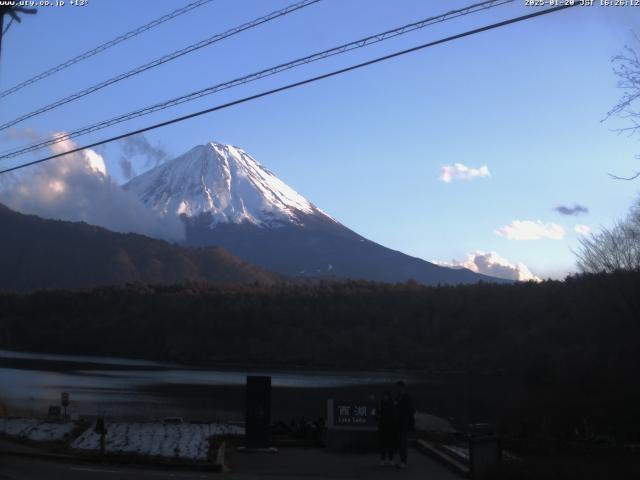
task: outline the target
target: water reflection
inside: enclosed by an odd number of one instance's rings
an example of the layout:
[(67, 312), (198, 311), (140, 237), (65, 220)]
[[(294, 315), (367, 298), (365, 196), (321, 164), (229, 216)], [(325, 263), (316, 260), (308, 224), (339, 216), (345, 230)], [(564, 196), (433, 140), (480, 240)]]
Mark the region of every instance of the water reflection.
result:
[[(181, 415), (191, 418), (206, 413), (219, 417), (223, 415), (238, 416), (243, 408), (238, 387), (244, 385), (248, 374), (271, 374), (273, 386), (291, 389), (326, 389), (388, 384), (398, 379), (398, 374), (363, 372), (276, 371), (195, 369), (142, 360), (0, 351), (0, 401), (8, 411), (25, 409), (41, 414), (50, 405), (58, 404), (61, 391), (69, 392), (72, 401), (70, 412), (77, 415), (95, 414), (160, 416), (167, 415)], [(227, 390), (236, 392), (227, 403), (212, 399), (212, 388), (217, 396), (227, 395)], [(233, 408), (228, 407), (228, 403), (233, 403)]]

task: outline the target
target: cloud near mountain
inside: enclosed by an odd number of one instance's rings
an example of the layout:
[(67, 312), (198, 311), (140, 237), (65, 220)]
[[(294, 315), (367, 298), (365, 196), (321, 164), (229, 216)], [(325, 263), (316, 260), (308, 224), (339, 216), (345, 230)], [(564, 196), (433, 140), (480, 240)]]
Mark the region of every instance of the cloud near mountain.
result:
[(118, 162), (123, 176), (127, 181), (137, 175), (133, 166), (133, 157), (139, 156), (143, 158), (145, 167), (156, 166), (169, 159), (169, 153), (160, 145), (154, 145), (142, 134), (138, 134), (123, 139), (120, 143), (122, 155)]
[(516, 263), (512, 263), (495, 252), (489, 252), (478, 251), (468, 254), (466, 260), (453, 260), (449, 262), (434, 262), (440, 265), (455, 268), (466, 268), (477, 273), (517, 281), (534, 281), (539, 282), (543, 280), (539, 277), (535, 276), (526, 265), (520, 262)]
[[(184, 227), (178, 218), (168, 218), (162, 219), (144, 205), (133, 195), (125, 191), (110, 178), (103, 157), (93, 150), (88, 149), (77, 153), (66, 155), (38, 165), (26, 168), (13, 175), (0, 178), (0, 202), (19, 212), (38, 215), (47, 218), (74, 221), (83, 221), (90, 224), (104, 227), (112, 231), (138, 233), (175, 242), (184, 239)], [(71, 139), (50, 146), (52, 153), (56, 154), (75, 148), (76, 144)]]

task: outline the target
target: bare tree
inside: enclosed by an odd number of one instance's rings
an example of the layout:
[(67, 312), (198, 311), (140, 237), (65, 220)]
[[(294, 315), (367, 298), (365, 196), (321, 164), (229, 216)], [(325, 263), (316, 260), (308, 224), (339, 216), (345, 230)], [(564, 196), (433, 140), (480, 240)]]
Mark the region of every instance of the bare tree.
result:
[(598, 233), (583, 237), (580, 241), (580, 247), (576, 253), (578, 266), (581, 271), (590, 273), (605, 272), (611, 272), (621, 270), (627, 270), (640, 271), (640, 199), (633, 205), (627, 219), (617, 222), (612, 228), (605, 228)]
[[(603, 229), (599, 232), (581, 238), (579, 249), (575, 252), (579, 269), (584, 272), (611, 272), (621, 270), (640, 271), (640, 197), (632, 207), (626, 219), (619, 221), (612, 227)], [(607, 113), (605, 120), (615, 117), (623, 119), (631, 124), (614, 130), (620, 134), (627, 134), (631, 137), (640, 131), (640, 57), (636, 49), (630, 46), (625, 46), (624, 51), (612, 59), (613, 70), (618, 79), (617, 86), (623, 93), (617, 104)], [(640, 169), (630, 176), (625, 177), (609, 174), (612, 178), (622, 180), (633, 180), (640, 177)], [(635, 35), (636, 40), (640, 46), (640, 37)], [(640, 159), (640, 154), (635, 158)]]
[[(612, 61), (614, 74), (618, 77), (617, 87), (623, 91), (622, 96), (618, 102), (606, 115), (605, 120), (615, 116), (623, 119), (629, 122), (629, 126), (613, 129), (620, 134), (625, 133), (632, 136), (640, 131), (640, 112), (638, 109), (638, 102), (640, 98), (640, 58), (636, 49), (630, 46), (625, 46), (623, 52), (613, 58)], [(622, 177), (610, 174), (612, 178), (623, 180), (632, 180), (640, 177), (640, 171), (637, 171), (629, 177)], [(640, 45), (640, 38), (634, 34), (637, 41)], [(635, 157), (640, 159), (640, 155)]]

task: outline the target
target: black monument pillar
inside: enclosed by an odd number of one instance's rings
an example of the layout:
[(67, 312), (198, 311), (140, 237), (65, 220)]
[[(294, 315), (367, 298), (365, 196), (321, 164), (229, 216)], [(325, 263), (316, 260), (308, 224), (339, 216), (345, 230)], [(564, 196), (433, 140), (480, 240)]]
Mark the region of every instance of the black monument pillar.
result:
[(269, 446), (269, 438), (268, 431), (271, 420), (270, 418), (271, 404), (271, 376), (247, 376), (246, 385), (246, 437), (247, 447), (252, 448), (265, 448)]

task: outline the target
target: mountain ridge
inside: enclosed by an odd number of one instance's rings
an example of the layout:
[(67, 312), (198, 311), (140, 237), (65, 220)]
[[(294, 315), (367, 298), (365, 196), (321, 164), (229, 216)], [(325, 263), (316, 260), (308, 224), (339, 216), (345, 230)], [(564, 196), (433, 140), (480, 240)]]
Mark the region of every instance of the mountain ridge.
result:
[(3, 233), (0, 238), (0, 288), (24, 292), (40, 289), (79, 288), (107, 285), (120, 285), (131, 282), (158, 284), (174, 284), (192, 281), (214, 283), (251, 283), (256, 282), (271, 284), (284, 280), (284, 277), (247, 263), (219, 247), (191, 248), (132, 233), (118, 233), (82, 222), (74, 222), (46, 219), (16, 212), (0, 203), (0, 223)]
[(335, 277), (388, 282), (402, 282), (412, 279), (425, 284), (454, 284), (484, 281), (507, 283), (512, 281), (479, 274), (466, 269), (450, 269), (385, 247), (363, 237), (337, 221), (283, 182), (270, 171), (239, 147), (211, 142), (193, 148), (187, 152), (129, 181), (124, 188), (134, 194), (146, 205), (158, 214), (181, 216), (186, 226), (186, 245), (199, 247), (217, 245), (255, 265), (290, 276), (307, 276), (330, 275)]

